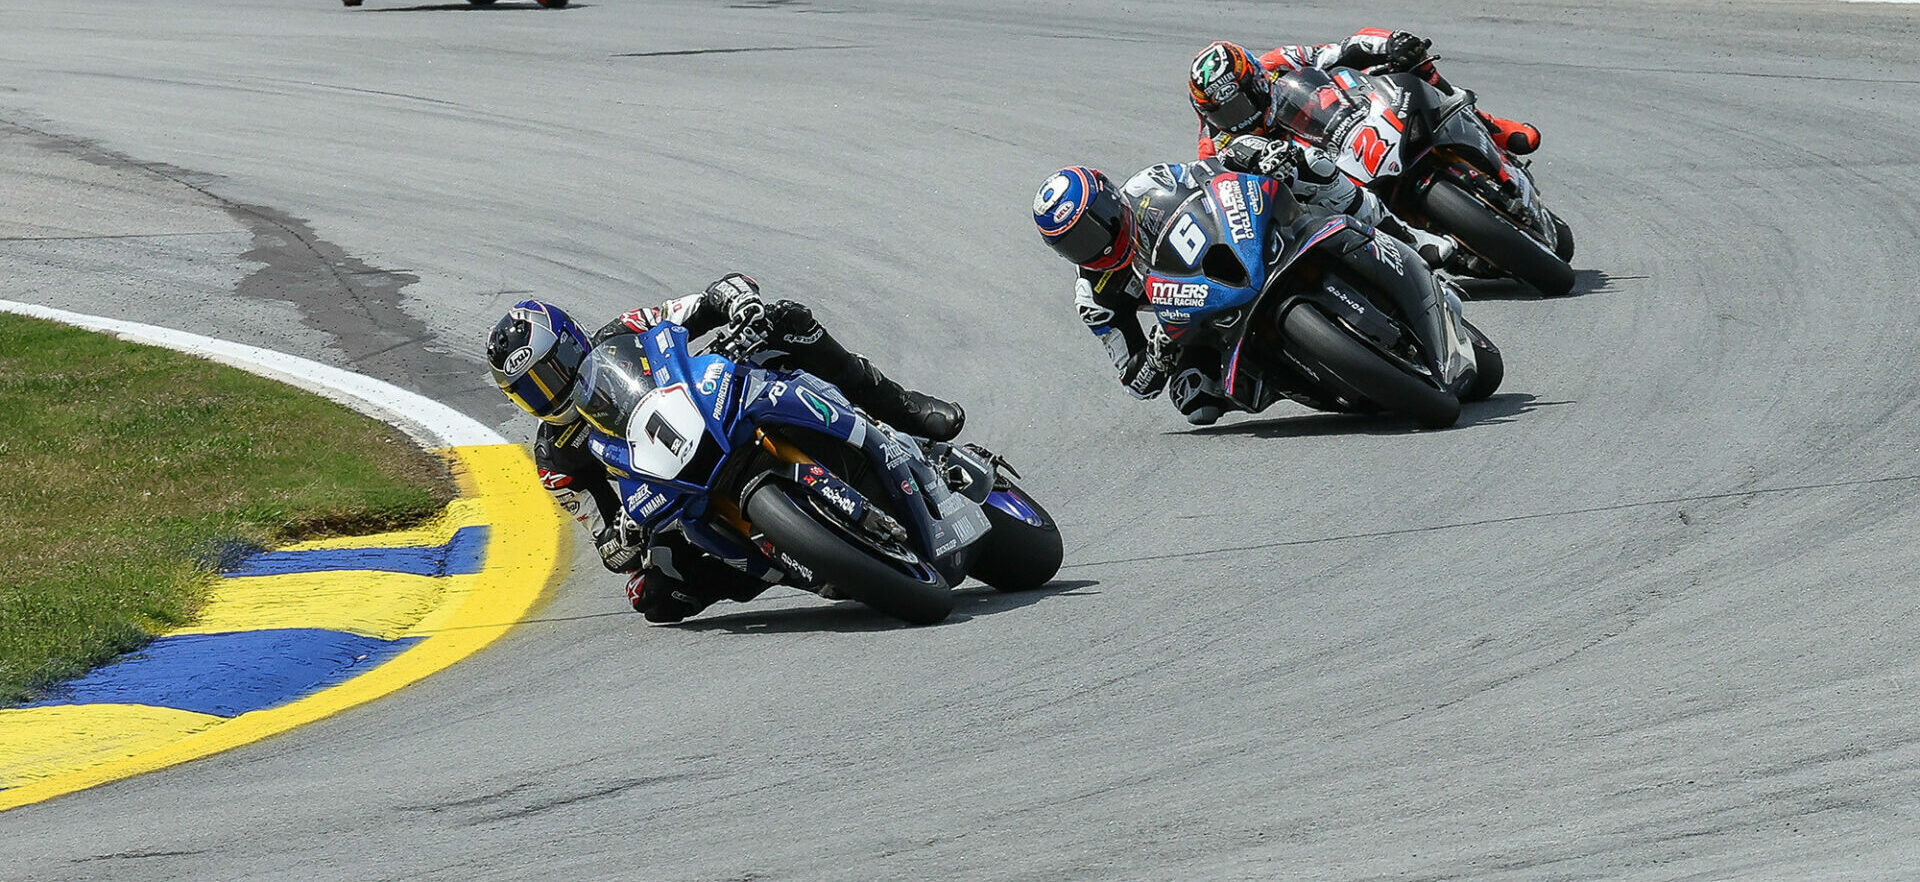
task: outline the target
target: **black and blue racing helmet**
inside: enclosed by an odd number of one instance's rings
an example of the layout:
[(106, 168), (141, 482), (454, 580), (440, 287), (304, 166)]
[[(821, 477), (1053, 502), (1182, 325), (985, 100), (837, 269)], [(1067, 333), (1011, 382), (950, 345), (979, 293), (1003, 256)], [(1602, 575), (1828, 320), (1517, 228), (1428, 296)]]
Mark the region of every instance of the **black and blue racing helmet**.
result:
[(573, 421), (578, 415), (569, 396), (591, 344), (587, 335), (562, 309), (538, 300), (527, 300), (516, 303), (488, 334), (487, 358), (494, 381), (516, 405), (546, 422), (562, 425)]

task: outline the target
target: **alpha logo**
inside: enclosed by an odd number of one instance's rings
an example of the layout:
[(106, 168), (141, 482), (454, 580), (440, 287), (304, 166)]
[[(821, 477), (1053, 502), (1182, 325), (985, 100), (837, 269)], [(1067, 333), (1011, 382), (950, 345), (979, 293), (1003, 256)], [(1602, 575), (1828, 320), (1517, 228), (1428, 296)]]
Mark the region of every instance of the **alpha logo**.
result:
[(1205, 305), (1209, 291), (1208, 285), (1195, 283), (1181, 283), (1150, 278), (1148, 286), (1148, 301), (1156, 306), (1181, 307), (1197, 307)]
[(533, 357), (533, 349), (529, 346), (523, 346), (512, 352), (506, 359), (501, 369), (508, 377), (517, 377), (525, 372)]
[(824, 423), (829, 425), (836, 421), (838, 415), (837, 411), (832, 405), (806, 387), (798, 387), (797, 394), (801, 401)]

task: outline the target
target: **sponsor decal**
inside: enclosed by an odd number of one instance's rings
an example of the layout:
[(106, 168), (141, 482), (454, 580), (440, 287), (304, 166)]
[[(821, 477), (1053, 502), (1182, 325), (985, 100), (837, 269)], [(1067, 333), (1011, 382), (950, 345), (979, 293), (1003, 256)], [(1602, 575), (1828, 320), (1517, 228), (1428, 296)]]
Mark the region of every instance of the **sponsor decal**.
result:
[(1254, 233), (1250, 214), (1237, 180), (1229, 180), (1217, 184), (1214, 190), (1225, 214), (1230, 237), (1236, 242), (1250, 239)]
[(1036, 194), (1033, 209), (1034, 215), (1047, 215), (1070, 189), (1071, 181), (1065, 173), (1057, 174), (1050, 178)]
[(903, 494), (909, 496), (915, 495), (916, 491), (912, 481), (909, 479), (900, 481), (900, 488)]
[(654, 342), (658, 348), (664, 352), (672, 349), (672, 342), (671, 329), (667, 327), (662, 327), (654, 337)]
[(810, 389), (802, 387), (797, 390), (798, 398), (825, 424), (831, 424), (837, 419), (838, 414), (834, 407)]
[(1391, 243), (1383, 241), (1381, 234), (1376, 232), (1374, 238), (1369, 244), (1369, 248), (1377, 258), (1391, 266), (1397, 274), (1405, 275), (1402, 256), (1399, 249)]
[(1253, 179), (1244, 181), (1246, 193), (1247, 210), (1252, 214), (1257, 215), (1263, 212), (1264, 208), (1265, 189), (1269, 185), (1265, 182), (1256, 183)]
[(910, 454), (904, 445), (889, 437), (883, 446), (886, 452), (885, 468), (891, 470), (905, 463), (910, 458)]
[(1077, 203), (1072, 200), (1066, 200), (1061, 202), (1051, 215), (1052, 220), (1056, 224), (1063, 222), (1073, 211), (1077, 207)]
[(710, 395), (714, 394), (719, 388), (719, 381), (726, 373), (725, 365), (716, 361), (707, 367), (698, 386), (699, 391), (703, 394)]
[(510, 353), (502, 367), (503, 372), (510, 377), (517, 377), (527, 369), (533, 357), (533, 349), (529, 346), (523, 346)]
[(667, 503), (667, 496), (656, 494), (650, 499), (640, 508), (638, 513), (641, 518), (649, 517), (661, 509)]
[(826, 483), (816, 488), (818, 493), (833, 503), (845, 514), (849, 517), (855, 517), (857, 510), (856, 502), (831, 483)]
[(789, 385), (784, 381), (776, 381), (769, 386), (766, 398), (769, 404), (777, 403), (782, 396), (788, 391)]
[(824, 326), (817, 325), (810, 333), (804, 335), (786, 334), (782, 337), (784, 342), (803, 345), (815, 343), (824, 335)]
[(1205, 305), (1209, 291), (1208, 285), (1196, 283), (1183, 283), (1154, 279), (1150, 279), (1148, 285), (1148, 301), (1156, 306), (1185, 307), (1199, 307)]
[(777, 554), (777, 558), (783, 569), (790, 574), (798, 576), (808, 582), (816, 581), (812, 570), (782, 551)]
[(539, 474), (542, 485), (548, 489), (560, 489), (569, 486), (572, 481), (572, 475), (553, 471), (544, 468), (539, 470)]
[(1356, 313), (1364, 314), (1368, 311), (1363, 305), (1357, 302), (1341, 289), (1335, 285), (1329, 284), (1324, 288), (1345, 304)]
[(712, 419), (717, 421), (721, 419), (727, 404), (732, 380), (730, 373), (721, 382), (711, 414)]
[(1189, 311), (1182, 309), (1163, 308), (1156, 311), (1158, 317), (1163, 323), (1174, 324), (1183, 324), (1189, 322), (1193, 316)]

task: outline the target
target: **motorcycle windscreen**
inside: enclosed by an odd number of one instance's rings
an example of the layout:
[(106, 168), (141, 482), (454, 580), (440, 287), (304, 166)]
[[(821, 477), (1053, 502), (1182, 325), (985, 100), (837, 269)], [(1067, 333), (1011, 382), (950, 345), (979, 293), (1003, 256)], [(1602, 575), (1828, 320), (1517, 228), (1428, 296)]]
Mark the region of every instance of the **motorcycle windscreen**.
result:
[(1341, 87), (1327, 72), (1313, 67), (1291, 72), (1277, 79), (1273, 85), (1276, 122), (1301, 137), (1316, 144), (1325, 144), (1329, 132), (1349, 115), (1363, 108), (1361, 100)]
[(618, 335), (594, 348), (583, 363), (573, 391), (574, 402), (581, 415), (600, 432), (616, 437), (622, 437), (630, 416), (642, 400), (657, 388), (648, 359), (638, 335)]

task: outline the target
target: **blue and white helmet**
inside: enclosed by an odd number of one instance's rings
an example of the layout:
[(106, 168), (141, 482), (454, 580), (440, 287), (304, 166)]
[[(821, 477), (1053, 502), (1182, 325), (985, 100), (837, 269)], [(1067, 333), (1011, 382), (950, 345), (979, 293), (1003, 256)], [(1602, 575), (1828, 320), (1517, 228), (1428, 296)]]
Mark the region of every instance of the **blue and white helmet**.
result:
[(591, 344), (587, 335), (562, 309), (538, 300), (526, 300), (515, 304), (490, 332), (487, 344), (487, 358), (494, 381), (515, 404), (542, 420), (557, 425), (571, 423), (578, 415), (569, 396)]
[(1132, 226), (1131, 212), (1112, 182), (1102, 172), (1083, 166), (1070, 166), (1056, 171), (1045, 180), (1036, 194), (1033, 205), (1033, 220), (1044, 241), (1064, 258), (1089, 270), (1100, 271), (1114, 270), (1126, 265), (1131, 256)]

